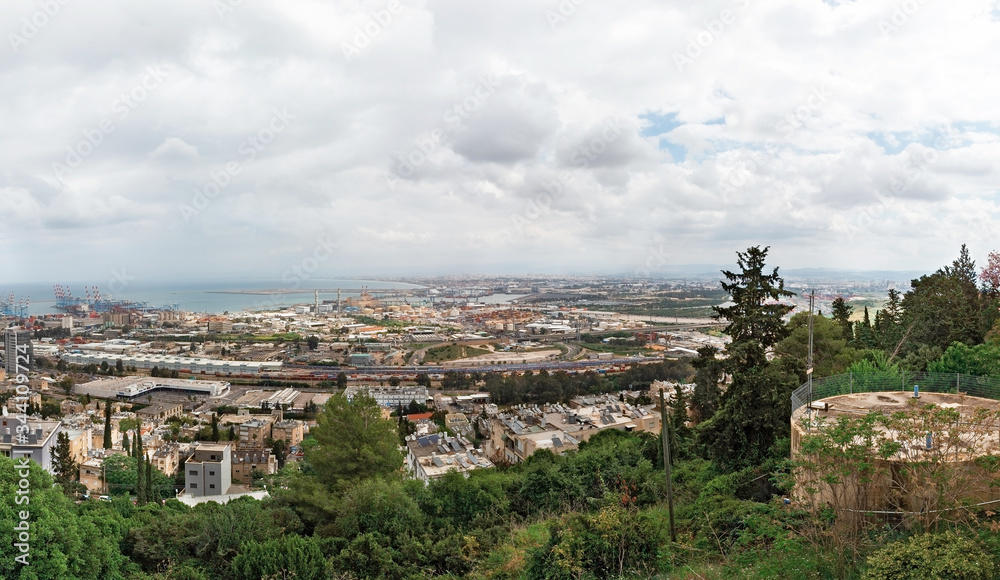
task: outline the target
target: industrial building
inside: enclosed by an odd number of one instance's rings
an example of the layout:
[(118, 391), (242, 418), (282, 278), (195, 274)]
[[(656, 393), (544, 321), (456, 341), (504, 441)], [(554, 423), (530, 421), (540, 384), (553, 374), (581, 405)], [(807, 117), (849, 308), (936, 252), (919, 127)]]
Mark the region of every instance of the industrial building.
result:
[(428, 391), (426, 387), (418, 386), (377, 387), (373, 386), (350, 385), (345, 389), (344, 396), (350, 401), (359, 394), (366, 394), (372, 397), (380, 406), (395, 408), (401, 406), (406, 407), (412, 402), (426, 405), (428, 398)]
[(104, 378), (74, 386), (72, 391), (76, 394), (108, 399), (114, 398), (126, 400), (131, 400), (158, 390), (175, 391), (213, 397), (219, 397), (228, 394), (230, 386), (229, 382), (219, 381), (210, 381), (139, 376), (115, 378)]
[(140, 354), (116, 354), (100, 352), (72, 352), (61, 355), (61, 359), (70, 364), (80, 365), (95, 364), (99, 365), (105, 361), (113, 368), (120, 359), (123, 365), (144, 369), (158, 368), (192, 374), (253, 375), (269, 372), (279, 371), (282, 367), (282, 363), (278, 361), (235, 361), (168, 355)]

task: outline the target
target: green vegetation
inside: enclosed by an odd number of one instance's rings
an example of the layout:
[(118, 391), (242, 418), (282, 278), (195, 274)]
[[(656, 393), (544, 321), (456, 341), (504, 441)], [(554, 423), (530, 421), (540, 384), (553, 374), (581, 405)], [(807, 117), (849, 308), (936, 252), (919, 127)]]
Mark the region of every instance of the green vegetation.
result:
[(423, 362), (432, 364), (478, 356), (492, 353), (489, 349), (478, 348), (466, 345), (461, 345), (453, 343), (453, 344), (436, 347), (427, 350)]

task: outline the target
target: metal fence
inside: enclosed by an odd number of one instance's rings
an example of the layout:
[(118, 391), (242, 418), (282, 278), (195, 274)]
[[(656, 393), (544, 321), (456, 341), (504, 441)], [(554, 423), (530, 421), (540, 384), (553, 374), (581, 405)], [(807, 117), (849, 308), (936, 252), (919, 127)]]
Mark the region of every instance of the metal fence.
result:
[(800, 386), (791, 394), (791, 408), (793, 413), (810, 402), (838, 395), (868, 392), (913, 391), (915, 385), (922, 392), (951, 393), (961, 393), (989, 399), (1000, 400), (1000, 378), (977, 376), (953, 373), (935, 373), (931, 372), (909, 373), (877, 372), (873, 373), (850, 373), (815, 379)]

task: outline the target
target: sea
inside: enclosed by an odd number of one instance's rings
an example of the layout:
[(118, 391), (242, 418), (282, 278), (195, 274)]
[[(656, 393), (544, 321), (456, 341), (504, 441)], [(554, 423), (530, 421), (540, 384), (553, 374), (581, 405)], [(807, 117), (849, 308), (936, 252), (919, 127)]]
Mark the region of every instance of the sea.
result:
[[(174, 306), (180, 310), (199, 313), (233, 313), (245, 310), (263, 310), (314, 302), (314, 290), (319, 290), (319, 300), (337, 300), (337, 290), (341, 290), (341, 299), (359, 296), (364, 289), (375, 295), (392, 295), (394, 291), (424, 288), (414, 284), (373, 280), (310, 279), (300, 281), (296, 288), (289, 288), (288, 283), (277, 279), (229, 279), (214, 281), (178, 282), (124, 281), (115, 293), (103, 285), (81, 283), (67, 285), (73, 297), (86, 297), (86, 289), (97, 285), (102, 299), (127, 300), (146, 303), (150, 307), (156, 308)], [(57, 313), (54, 284), (6, 284), (0, 279), (0, 302), (7, 301), (12, 293), (16, 303), (29, 298), (28, 315), (39, 315)], [(425, 298), (414, 298), (418, 303)]]

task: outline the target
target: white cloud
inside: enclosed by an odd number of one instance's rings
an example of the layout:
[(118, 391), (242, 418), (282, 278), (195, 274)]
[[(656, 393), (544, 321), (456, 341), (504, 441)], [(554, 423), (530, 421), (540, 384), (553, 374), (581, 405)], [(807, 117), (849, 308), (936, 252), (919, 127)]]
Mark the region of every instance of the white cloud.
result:
[[(0, 115), (7, 122), (0, 138), (0, 200), (5, 212), (0, 239), (17, 264), (46, 263), (52, 268), (4, 273), (12, 280), (84, 278), (97, 268), (126, 266), (147, 276), (251, 274), (276, 277), (311, 250), (317, 235), (336, 235), (339, 254), (322, 266), (329, 276), (385, 272), (544, 271), (632, 272), (641, 267), (652, 246), (670, 246), (674, 263), (731, 263), (734, 250), (769, 243), (775, 263), (788, 267), (813, 266), (931, 270), (951, 259), (965, 241), (981, 260), (996, 242), (996, 164), (1000, 118), (995, 56), (1000, 48), (991, 2), (920, 3), (918, 11), (894, 18), (897, 1), (854, 2), (717, 0), (691, 7), (644, 0), (616, 3), (583, 2), (557, 23), (549, 18), (559, 2), (511, 1), (400, 0), (401, 9), (385, 20), (389, 0), (244, 2), (221, 17), (209, 2), (97, 0), (86, 7), (70, 3), (0, 60)], [(179, 209), (230, 163), (239, 164), (229, 183), (188, 221)], [(70, 172), (57, 177), (52, 163), (62, 163), (106, 117), (115, 126)], [(20, 35), (37, 5), (12, 3), (0, 6), (0, 33)], [(150, 66), (170, 72), (123, 116), (120, 101), (141, 86)], [(266, 143), (254, 143), (282, 107), (296, 118)], [(370, 38), (357, 54), (345, 59), (344, 43), (356, 43), (359, 29)], [(608, 121), (624, 127), (612, 140), (605, 135)], [(695, 55), (680, 71), (674, 54)]]

